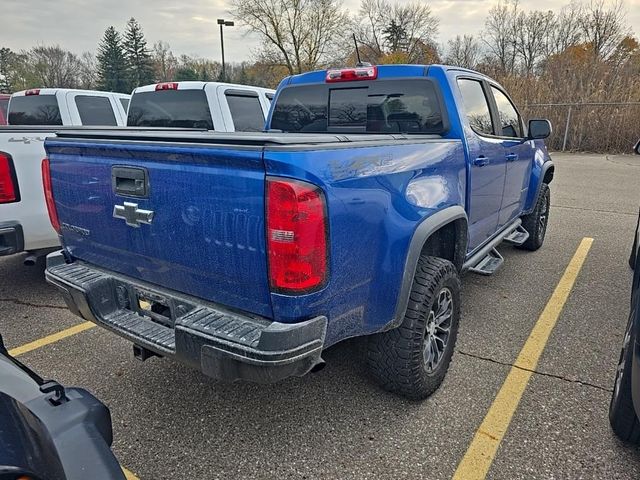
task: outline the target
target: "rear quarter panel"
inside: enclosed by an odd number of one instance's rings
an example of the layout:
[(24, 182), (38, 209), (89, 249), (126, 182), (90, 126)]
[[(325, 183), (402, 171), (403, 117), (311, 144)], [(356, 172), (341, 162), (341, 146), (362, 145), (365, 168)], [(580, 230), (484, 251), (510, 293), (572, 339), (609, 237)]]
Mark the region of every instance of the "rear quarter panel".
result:
[(303, 151), (272, 148), (265, 151), (266, 174), (301, 179), (321, 186), (326, 196), (328, 212), (330, 243), (330, 277), (327, 286), (321, 291), (303, 296), (271, 294), (274, 317), (277, 321), (290, 322), (319, 315), (328, 315), (327, 346), (346, 338), (380, 331), (394, 318), (409, 242), (417, 226), (434, 212), (452, 205), (464, 205), (466, 184), (464, 153), (460, 140), (435, 140), (399, 142), (395, 145), (341, 148)]

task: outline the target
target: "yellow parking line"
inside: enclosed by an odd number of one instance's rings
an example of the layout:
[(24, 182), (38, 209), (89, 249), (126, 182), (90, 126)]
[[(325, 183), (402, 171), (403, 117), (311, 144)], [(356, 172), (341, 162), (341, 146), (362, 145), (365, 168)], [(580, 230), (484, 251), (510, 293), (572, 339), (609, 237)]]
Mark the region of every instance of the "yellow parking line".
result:
[(484, 480), (528, 383), (564, 306), (573, 287), (593, 242), (593, 238), (583, 238), (546, 306), (535, 325), (482, 423), (478, 429), (467, 451), (459, 464), (453, 477), (454, 480)]
[(123, 467), (121, 467), (123, 472), (124, 473), (127, 480), (139, 480), (139, 479), (135, 474)]
[(61, 331), (26, 344), (9, 350), (9, 354), (15, 357), (53, 343), (82, 332), (91, 328), (95, 327), (95, 324), (88, 322), (84, 322)]

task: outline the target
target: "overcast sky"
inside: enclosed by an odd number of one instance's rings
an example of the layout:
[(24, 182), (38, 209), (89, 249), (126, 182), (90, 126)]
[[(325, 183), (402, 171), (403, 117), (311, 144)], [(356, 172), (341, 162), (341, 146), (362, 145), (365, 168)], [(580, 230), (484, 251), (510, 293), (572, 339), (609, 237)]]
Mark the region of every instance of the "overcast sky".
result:
[[(133, 16), (141, 23), (150, 45), (159, 40), (167, 41), (176, 55), (181, 53), (220, 59), (219, 31), (215, 20), (221, 17), (229, 19), (227, 2), (223, 0), (63, 0), (1, 0), (0, 5), (2, 24), (0, 31), (0, 45), (15, 50), (27, 49), (38, 44), (58, 44), (77, 53), (88, 51), (94, 52), (104, 31), (108, 26), (113, 25), (119, 30), (123, 30), (127, 20)], [(429, 3), (440, 21), (438, 40), (441, 44), (458, 34), (476, 34), (481, 30), (486, 12), (497, 0), (434, 0)], [(225, 28), (225, 51), (227, 61), (249, 60), (257, 45), (256, 38), (246, 34), (246, 30), (236, 22), (236, 27)], [(640, 0), (626, 0), (627, 19), (633, 34), (640, 38)], [(522, 9), (558, 9), (567, 2), (554, 0), (521, 0)], [(357, 11), (360, 0), (345, 0), (342, 5), (353, 13)]]

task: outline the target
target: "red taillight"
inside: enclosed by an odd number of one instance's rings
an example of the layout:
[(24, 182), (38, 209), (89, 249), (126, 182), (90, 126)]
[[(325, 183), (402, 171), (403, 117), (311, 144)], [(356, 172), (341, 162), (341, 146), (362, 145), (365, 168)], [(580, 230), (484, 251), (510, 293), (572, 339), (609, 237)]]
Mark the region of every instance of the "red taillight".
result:
[(324, 286), (327, 277), (328, 263), (326, 207), (323, 193), (317, 186), (300, 181), (270, 178), (267, 181), (267, 237), (270, 285), (273, 291), (285, 293), (306, 293)]
[(177, 90), (178, 88), (178, 83), (176, 82), (165, 82), (163, 83), (158, 83), (155, 88), (156, 91), (165, 90)]
[(339, 82), (363, 80), (375, 80), (378, 75), (378, 70), (376, 66), (368, 66), (366, 67), (361, 67), (346, 69), (340, 69), (328, 70), (326, 76), (326, 82), (330, 83), (335, 82)]
[(52, 190), (51, 180), (49, 159), (45, 158), (42, 162), (41, 166), (45, 200), (51, 224), (56, 231), (56, 232), (60, 233), (60, 226)]
[(0, 152), (0, 203), (6, 203), (15, 202), (17, 199), (17, 186), (15, 181), (15, 177), (13, 173), (12, 163), (11, 159), (7, 154)]
[(38, 95), (40, 94), (40, 89), (30, 89), (25, 91), (25, 96), (29, 96)]

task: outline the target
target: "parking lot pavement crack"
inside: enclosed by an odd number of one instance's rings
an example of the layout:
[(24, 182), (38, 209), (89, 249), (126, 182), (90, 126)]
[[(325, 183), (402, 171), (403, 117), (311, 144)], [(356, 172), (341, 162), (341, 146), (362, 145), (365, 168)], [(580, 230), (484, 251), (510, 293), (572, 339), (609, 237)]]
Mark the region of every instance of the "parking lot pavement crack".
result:
[(15, 298), (0, 298), (0, 302), (8, 303), (12, 303), (16, 305), (26, 306), (30, 307), (39, 308), (47, 308), (56, 309), (67, 310), (68, 307), (64, 306), (47, 304), (39, 304), (28, 302), (23, 301)]
[(578, 384), (593, 388), (610, 393), (612, 393), (612, 389), (585, 381), (566, 377), (559, 375), (529, 369), (521, 367), (515, 364), (501, 361), (479, 355), (457, 350), (457, 353), (461, 355), (476, 359), (493, 363), (504, 366), (511, 367), (537, 375), (552, 378), (570, 383)]
[(551, 207), (556, 208), (576, 210), (580, 211), (601, 213), (621, 215), (630, 216), (638, 216), (637, 212), (632, 213), (628, 212), (615, 211), (600, 209), (595, 209), (579, 207), (566, 205), (552, 204), (551, 203)]

